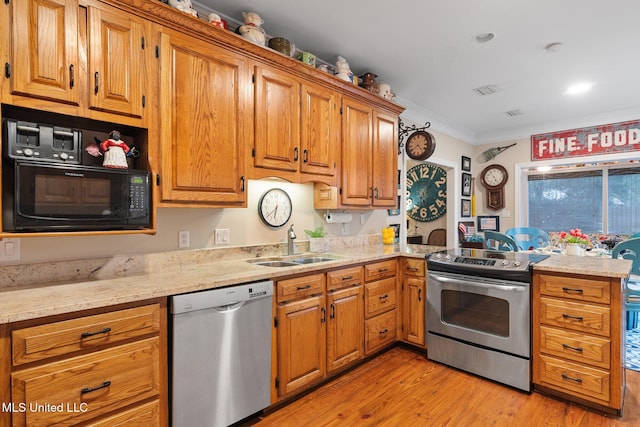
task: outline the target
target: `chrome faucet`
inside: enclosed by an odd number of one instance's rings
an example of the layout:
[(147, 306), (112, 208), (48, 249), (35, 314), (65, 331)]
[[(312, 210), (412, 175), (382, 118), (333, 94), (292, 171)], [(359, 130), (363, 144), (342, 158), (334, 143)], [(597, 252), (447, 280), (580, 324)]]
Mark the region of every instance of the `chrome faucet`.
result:
[(294, 241), (297, 237), (293, 228), (293, 223), (288, 230), (287, 234), (288, 236), (288, 255), (293, 255), (295, 251), (294, 246)]

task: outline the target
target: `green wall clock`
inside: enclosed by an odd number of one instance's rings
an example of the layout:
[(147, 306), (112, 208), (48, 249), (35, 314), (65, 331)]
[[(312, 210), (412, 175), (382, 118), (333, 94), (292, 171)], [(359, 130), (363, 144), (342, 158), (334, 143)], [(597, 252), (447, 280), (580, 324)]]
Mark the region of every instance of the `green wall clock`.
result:
[(447, 172), (442, 168), (436, 165), (428, 163), (422, 163), (411, 168), (407, 173), (406, 207), (408, 216), (416, 221), (425, 222), (433, 221), (446, 213), (446, 192)]

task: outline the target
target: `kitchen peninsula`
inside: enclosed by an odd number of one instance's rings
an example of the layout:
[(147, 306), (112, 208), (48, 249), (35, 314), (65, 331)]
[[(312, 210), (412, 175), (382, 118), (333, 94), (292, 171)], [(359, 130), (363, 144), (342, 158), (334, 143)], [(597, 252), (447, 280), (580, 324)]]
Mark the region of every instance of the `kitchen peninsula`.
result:
[[(140, 328), (128, 328), (124, 335), (98, 343), (99, 353), (125, 349), (136, 358), (146, 355), (154, 360), (151, 371), (142, 373), (133, 366), (133, 372), (153, 379), (148, 391), (139, 396), (124, 396), (131, 399), (120, 405), (125, 408), (133, 407), (152, 419), (164, 420), (166, 416), (168, 386), (166, 353), (168, 342), (166, 297), (173, 295), (267, 279), (278, 279), (342, 270), (348, 267), (374, 264), (391, 260), (414, 260), (418, 272), (426, 254), (445, 248), (417, 245), (379, 245), (379, 235), (357, 237), (346, 243), (338, 238), (329, 253), (323, 254), (331, 261), (280, 268), (265, 267), (246, 261), (279, 256), (287, 251), (283, 245), (275, 245), (161, 253), (91, 261), (85, 260), (25, 266), (8, 266), (3, 268), (0, 308), (0, 339), (3, 354), (13, 354), (13, 358), (3, 357), (0, 393), (0, 400), (8, 402), (16, 398), (16, 388), (12, 391), (10, 375), (16, 385), (23, 379), (27, 392), (31, 390), (26, 379), (31, 371), (39, 372), (51, 365), (62, 364), (65, 369), (85, 356), (82, 349), (61, 347), (57, 344), (47, 346), (45, 329), (52, 322), (74, 322), (83, 319), (98, 319), (90, 333), (100, 333), (110, 319), (101, 319), (115, 310), (118, 318), (132, 319)], [(573, 257), (557, 255), (537, 264), (534, 270), (536, 274), (585, 277), (599, 277), (612, 284), (611, 295), (617, 294), (616, 288), (629, 273), (631, 262), (605, 258)], [(621, 332), (619, 325), (611, 327), (611, 361), (620, 360), (619, 347), (622, 341), (614, 335)], [(402, 279), (396, 281), (398, 295), (395, 321), (400, 332), (403, 322), (402, 283)], [(611, 301), (612, 318), (620, 318), (619, 297)], [(16, 341), (24, 339), (24, 354), (16, 355)], [(104, 416), (111, 416), (116, 405), (105, 405)], [(624, 370), (611, 366), (611, 377), (622, 375)], [(298, 242), (297, 253), (306, 253), (305, 242)], [(278, 403), (278, 393), (273, 389), (272, 404)], [(22, 330), (38, 334), (20, 336)], [(3, 423), (11, 414), (1, 413)], [(572, 398), (567, 394), (558, 393), (561, 398)], [(68, 331), (81, 330), (84, 324)], [(403, 269), (396, 276), (404, 277)], [(620, 378), (619, 384), (623, 387), (625, 382)], [(375, 354), (388, 345), (376, 349)], [(291, 398), (295, 393), (284, 396)]]

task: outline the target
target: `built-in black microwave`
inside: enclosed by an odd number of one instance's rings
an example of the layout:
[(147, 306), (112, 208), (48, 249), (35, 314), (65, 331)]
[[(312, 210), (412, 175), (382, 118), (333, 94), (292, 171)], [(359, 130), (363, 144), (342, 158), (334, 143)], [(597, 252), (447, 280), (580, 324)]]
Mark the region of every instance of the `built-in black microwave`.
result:
[(151, 185), (149, 172), (132, 168), (104, 167), (99, 164), (99, 157), (87, 156), (83, 141), (83, 133), (96, 133), (71, 127), (5, 118), (3, 122), (2, 147), (3, 152), (2, 183), (2, 230), (7, 232), (83, 231), (151, 228)]
[(125, 169), (112, 169), (103, 167), (36, 162), (15, 161), (5, 163), (3, 173), (3, 230), (19, 232), (134, 229), (147, 228), (151, 226), (150, 211), (150, 174), (145, 171)]

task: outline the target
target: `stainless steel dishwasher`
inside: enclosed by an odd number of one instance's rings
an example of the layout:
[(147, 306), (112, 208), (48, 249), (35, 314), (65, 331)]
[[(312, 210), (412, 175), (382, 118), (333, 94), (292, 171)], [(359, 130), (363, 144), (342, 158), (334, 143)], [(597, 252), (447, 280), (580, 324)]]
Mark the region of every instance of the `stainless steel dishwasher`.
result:
[(172, 330), (171, 417), (173, 427), (212, 426), (227, 426), (270, 406), (270, 384), (273, 281), (263, 281), (224, 288), (175, 296), (171, 297)]

